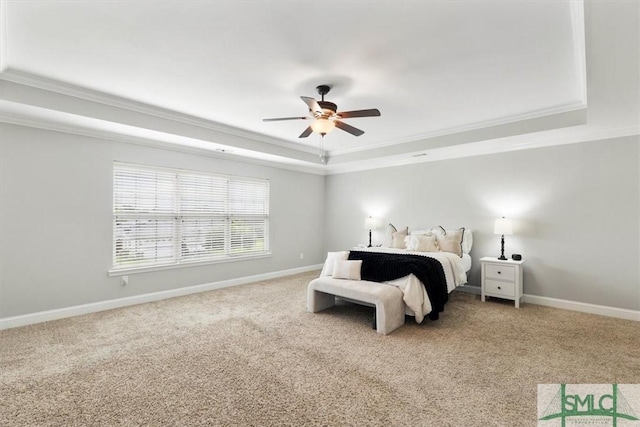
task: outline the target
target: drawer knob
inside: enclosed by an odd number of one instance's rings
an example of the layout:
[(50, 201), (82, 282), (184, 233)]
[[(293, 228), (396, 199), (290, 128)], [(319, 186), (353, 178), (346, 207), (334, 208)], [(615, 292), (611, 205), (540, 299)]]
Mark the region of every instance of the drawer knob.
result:
[(497, 274), (501, 274), (501, 271), (498, 271)]
[(501, 289), (501, 287), (499, 286), (496, 288)]

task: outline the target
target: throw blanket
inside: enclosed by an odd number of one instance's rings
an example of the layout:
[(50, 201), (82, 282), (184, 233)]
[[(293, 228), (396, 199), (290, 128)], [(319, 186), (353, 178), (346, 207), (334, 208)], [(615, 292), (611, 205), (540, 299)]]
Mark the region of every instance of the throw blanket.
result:
[(432, 306), (432, 310), (428, 317), (432, 320), (438, 320), (440, 312), (444, 311), (444, 306), (448, 300), (447, 284), (443, 267), (438, 260), (417, 255), (402, 255), (356, 251), (350, 251), (349, 260), (362, 260), (361, 276), (362, 280), (381, 282), (391, 281), (412, 274), (416, 276), (424, 286)]

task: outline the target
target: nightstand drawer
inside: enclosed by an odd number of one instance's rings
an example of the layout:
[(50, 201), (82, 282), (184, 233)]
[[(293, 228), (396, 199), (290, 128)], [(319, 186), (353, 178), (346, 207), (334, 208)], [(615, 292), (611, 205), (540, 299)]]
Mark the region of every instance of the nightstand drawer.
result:
[(507, 297), (515, 297), (515, 283), (511, 282), (506, 282), (488, 279), (485, 279), (485, 293), (495, 295), (501, 295)]
[(488, 278), (499, 279), (507, 281), (515, 281), (515, 266), (510, 266), (491, 264), (486, 264), (485, 269), (485, 276)]

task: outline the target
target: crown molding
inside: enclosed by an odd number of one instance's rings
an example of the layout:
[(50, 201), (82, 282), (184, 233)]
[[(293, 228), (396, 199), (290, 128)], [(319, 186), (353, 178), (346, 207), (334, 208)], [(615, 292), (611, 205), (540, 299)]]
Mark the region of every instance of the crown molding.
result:
[(515, 138), (502, 138), (494, 140), (463, 144), (429, 150), (423, 150), (396, 155), (332, 165), (308, 164), (289, 164), (281, 162), (263, 160), (234, 154), (174, 144), (166, 142), (105, 131), (97, 129), (65, 125), (12, 114), (3, 111), (0, 117), (0, 122), (9, 124), (77, 135), (104, 140), (158, 148), (176, 152), (200, 155), (215, 158), (318, 175), (330, 175), (355, 172), (459, 158), (547, 147), (552, 146), (612, 139), (630, 136), (640, 136), (640, 126), (600, 130), (571, 138), (550, 135), (542, 137), (533, 135), (526, 141), (508, 141)]
[(542, 116), (525, 120), (514, 121), (493, 126), (482, 127), (454, 133), (449, 133), (438, 136), (420, 140), (420, 139), (402, 144), (392, 145), (381, 148), (372, 148), (366, 151), (356, 152), (331, 157), (331, 162), (335, 165), (356, 162), (367, 159), (374, 160), (379, 157), (385, 156), (390, 158), (401, 157), (407, 154), (420, 153), (457, 146), (466, 146), (471, 143), (480, 143), (500, 139), (505, 140), (523, 135), (536, 135), (542, 132), (571, 127), (575, 129), (578, 126), (585, 125), (587, 121), (587, 108), (579, 108), (556, 114)]
[(504, 138), (457, 145), (429, 150), (424, 150), (387, 157), (383, 159), (369, 159), (364, 161), (345, 163), (327, 166), (326, 175), (331, 175), (379, 169), (460, 158), (471, 157), (562, 145), (588, 142), (603, 141), (632, 136), (640, 136), (640, 126), (633, 126), (623, 128), (605, 129), (597, 131), (587, 131), (580, 135), (570, 136), (539, 136), (531, 135), (531, 139), (524, 141), (513, 141), (514, 138)]
[(271, 161), (214, 150), (186, 146), (167, 142), (110, 132), (98, 129), (70, 126), (16, 115), (5, 112), (0, 115), (0, 123), (15, 125), (94, 138), (112, 142), (117, 142), (157, 148), (166, 150), (227, 160), (269, 167), (319, 175), (326, 175), (326, 169), (325, 165), (287, 163), (283, 161)]
[[(140, 113), (229, 135), (249, 140), (273, 145), (309, 154), (316, 154), (317, 148), (292, 143), (284, 140), (195, 117), (185, 114), (107, 94), (14, 69), (9, 69), (0, 72), (0, 80), (11, 82), (113, 107)], [(570, 102), (542, 109), (509, 116), (462, 125), (390, 140), (384, 142), (363, 147), (340, 150), (333, 150), (327, 153), (329, 157), (334, 158), (345, 155), (361, 153), (373, 150), (387, 148), (435, 138), (520, 122), (578, 110), (586, 108), (586, 103), (581, 100)]]
[[(4, 79), (0, 76), (0, 90), (3, 113), (8, 112), (36, 120), (59, 121), (65, 126), (94, 127), (111, 132), (128, 134), (149, 139), (158, 138), (162, 141), (178, 144), (193, 145), (193, 141), (203, 144), (220, 145), (231, 147), (239, 153), (244, 151), (251, 157), (257, 157), (267, 160), (282, 159), (284, 163), (294, 163), (300, 161), (307, 164), (323, 164), (313, 150), (306, 151), (235, 135), (200, 126), (127, 109), (95, 101), (64, 94)], [(250, 155), (253, 153), (263, 153), (263, 155)]]
[(329, 153), (332, 157), (359, 152), (411, 143), (416, 141), (432, 139), (455, 134), (511, 124), (528, 120), (532, 120), (582, 110), (587, 108), (587, 104), (582, 101), (573, 101), (542, 109), (519, 114), (462, 125), (414, 135), (407, 137), (399, 138), (387, 141), (383, 143), (369, 145), (365, 147), (360, 147), (341, 150), (334, 150)]
[(0, 80), (11, 82), (89, 101), (156, 117), (206, 129), (242, 138), (278, 146), (306, 153), (315, 154), (317, 149), (257, 133), (241, 129), (189, 115), (116, 96), (62, 82), (11, 68), (7, 68), (0, 73)]
[(580, 89), (581, 98), (584, 103), (587, 103), (587, 75), (586, 52), (586, 40), (585, 35), (586, 31), (585, 26), (584, 0), (574, 0), (569, 3), (571, 14), (573, 39), (575, 48), (575, 62), (577, 66), (576, 74), (578, 78), (578, 82)]

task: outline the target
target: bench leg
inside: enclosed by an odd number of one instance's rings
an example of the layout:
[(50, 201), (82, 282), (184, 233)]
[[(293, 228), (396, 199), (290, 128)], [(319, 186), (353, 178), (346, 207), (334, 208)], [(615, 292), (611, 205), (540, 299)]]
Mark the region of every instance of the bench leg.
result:
[(335, 306), (335, 296), (330, 294), (310, 289), (307, 296), (307, 311), (315, 313), (326, 309)]
[(387, 335), (405, 323), (405, 314), (404, 305), (402, 299), (398, 299), (393, 301), (388, 301), (384, 303), (381, 302), (376, 305), (375, 324), (377, 333)]
[(374, 309), (372, 325), (372, 329), (376, 330), (377, 329), (377, 325), (376, 312)]

